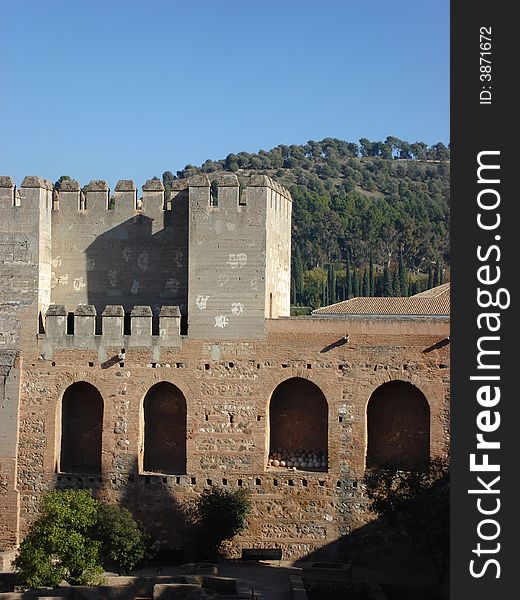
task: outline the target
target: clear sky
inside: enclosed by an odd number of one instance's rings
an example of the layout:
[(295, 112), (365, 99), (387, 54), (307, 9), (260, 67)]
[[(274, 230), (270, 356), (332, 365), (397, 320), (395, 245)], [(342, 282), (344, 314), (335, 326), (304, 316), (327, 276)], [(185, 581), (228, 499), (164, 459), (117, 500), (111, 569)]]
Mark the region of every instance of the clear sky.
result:
[(106, 179), (113, 188), (118, 179), (132, 178), (139, 186), (150, 177), (210, 159), (224, 158), (231, 152), (267, 150), (279, 144), (300, 144), (330, 136), (356, 142), (362, 137), (383, 141), (389, 134), (411, 142), (449, 143), (449, 0), (219, 0), (0, 0), (0, 175), (11, 175), (19, 186), (25, 174), (40, 175), (53, 181), (65, 173), (85, 184), (92, 179)]

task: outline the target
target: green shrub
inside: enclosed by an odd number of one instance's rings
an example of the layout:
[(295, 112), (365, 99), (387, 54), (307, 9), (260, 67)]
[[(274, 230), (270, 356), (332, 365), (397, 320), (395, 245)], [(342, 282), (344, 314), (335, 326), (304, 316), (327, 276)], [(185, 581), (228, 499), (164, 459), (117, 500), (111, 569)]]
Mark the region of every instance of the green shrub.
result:
[(241, 489), (234, 491), (227, 491), (212, 485), (202, 493), (198, 501), (196, 509), (196, 515), (198, 526), (198, 533), (199, 553), (201, 557), (211, 559), (216, 556), (223, 541), (228, 540), (245, 529), (247, 517), (251, 509), (251, 503), (249, 493)]
[(50, 492), (42, 499), (41, 515), (34, 523), (22, 543), (14, 563), (20, 582), (31, 588), (40, 587), (54, 587), (64, 580), (73, 585), (95, 584), (101, 582), (104, 564), (114, 565), (123, 573), (130, 571), (143, 559), (146, 549), (147, 537), (128, 510), (104, 504), (93, 498), (90, 490), (63, 490)]
[(127, 574), (144, 558), (147, 544), (145, 534), (129, 511), (123, 508), (116, 506), (101, 504), (98, 511), (98, 519), (95, 532), (102, 543), (102, 557), (105, 564), (112, 564), (116, 566), (121, 574)]
[(65, 490), (52, 492), (43, 498), (41, 516), (32, 526), (28, 534), (22, 543), (14, 563), (20, 581), (32, 588), (45, 586), (54, 587), (64, 578), (71, 584), (85, 584), (98, 582), (103, 571), (100, 556), (101, 543), (92, 534), (97, 520), (98, 503), (88, 490)]

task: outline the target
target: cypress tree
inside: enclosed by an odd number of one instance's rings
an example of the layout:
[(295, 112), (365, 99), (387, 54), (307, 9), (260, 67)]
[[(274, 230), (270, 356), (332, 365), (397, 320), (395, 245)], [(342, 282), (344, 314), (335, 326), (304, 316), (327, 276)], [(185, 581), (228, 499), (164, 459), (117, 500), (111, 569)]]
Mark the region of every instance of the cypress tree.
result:
[(352, 293), (353, 297), (358, 297), (359, 295), (359, 284), (357, 270), (355, 269), (353, 270), (352, 279)]
[(408, 296), (408, 280), (405, 266), (403, 257), (401, 252), (399, 259), (399, 264), (398, 269), (400, 289), (400, 296)]
[(345, 288), (346, 289), (345, 294), (345, 299), (350, 299), (352, 296), (352, 279), (350, 269), (350, 262), (348, 252), (347, 253), (347, 254), (345, 266), (346, 273)]
[(330, 304), (336, 303), (336, 277), (335, 268), (333, 263), (329, 263), (328, 268), (327, 279), (328, 299)]
[(399, 277), (398, 268), (395, 268), (392, 273), (392, 295), (396, 297), (401, 296), (400, 280)]
[(441, 284), (442, 272), (442, 266), (440, 261), (438, 261), (436, 266), (433, 285), (434, 287), (439, 285)]
[(382, 296), (387, 297), (391, 297), (393, 294), (392, 280), (390, 270), (388, 266), (389, 265), (385, 265), (383, 273), (383, 283)]
[(327, 304), (327, 294), (326, 285), (324, 280), (322, 280), (321, 291), (321, 306), (326, 306)]
[(300, 249), (298, 245), (295, 245), (295, 248), (293, 262), (293, 272), (294, 286), (295, 290), (293, 303), (301, 305), (302, 301), (303, 291), (304, 285), (303, 280), (303, 276), (304, 268)]
[(373, 258), (373, 254), (371, 251), (370, 255), (369, 270), (369, 293), (366, 295), (372, 296), (376, 295), (375, 294), (375, 282), (374, 271)]
[(370, 296), (370, 290), (369, 273), (366, 267), (365, 268), (363, 278), (363, 296), (367, 297)]
[(430, 264), (428, 274), (428, 278), (427, 289), (432, 289), (430, 288), (434, 287), (434, 275), (433, 268), (432, 264)]

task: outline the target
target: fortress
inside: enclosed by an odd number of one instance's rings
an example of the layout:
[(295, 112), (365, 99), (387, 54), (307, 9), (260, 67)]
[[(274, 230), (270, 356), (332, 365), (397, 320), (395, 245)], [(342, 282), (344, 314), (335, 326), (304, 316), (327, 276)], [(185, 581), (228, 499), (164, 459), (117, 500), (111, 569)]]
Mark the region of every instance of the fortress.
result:
[(290, 317), (291, 198), (289, 192), (265, 176), (251, 176), (245, 185), (228, 172), (211, 181), (204, 175), (178, 181), (168, 198), (159, 180), (145, 182), (141, 199), (132, 180), (119, 181), (112, 197), (105, 181), (92, 181), (82, 190), (76, 181), (64, 181), (58, 191), (42, 177), (26, 177), (18, 189), (9, 177), (0, 177), (0, 553), (10, 558), (36, 516), (41, 495), (54, 488), (89, 487), (100, 498), (125, 504), (159, 539), (174, 540), (179, 528), (174, 516), (178, 504), (195, 498), (210, 484), (251, 490), (253, 506), (248, 529), (234, 541), (235, 553), (242, 547), (282, 547), (286, 558), (301, 557), (328, 546), (371, 519), (361, 483), (367, 463), (395, 463), (403, 466), (448, 453), (449, 438), (449, 314), (435, 305), (435, 298), (415, 301), (412, 308), (373, 311), (370, 306), (340, 313), (328, 310), (308, 317)]

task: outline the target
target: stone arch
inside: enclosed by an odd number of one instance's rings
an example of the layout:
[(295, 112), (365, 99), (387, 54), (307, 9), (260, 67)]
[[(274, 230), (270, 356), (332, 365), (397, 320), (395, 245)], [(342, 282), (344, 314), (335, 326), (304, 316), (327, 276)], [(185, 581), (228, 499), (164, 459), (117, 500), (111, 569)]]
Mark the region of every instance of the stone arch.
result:
[(61, 405), (61, 428), (60, 459), (59, 468), (61, 472), (72, 472), (97, 474), (101, 473), (102, 431), (104, 405), (102, 396), (95, 386), (85, 381), (78, 381), (67, 387), (63, 395)]
[(390, 466), (407, 469), (426, 464), (429, 460), (430, 452), (430, 409), (428, 401), (422, 391), (414, 385), (408, 382), (400, 380), (394, 380), (382, 384), (372, 393), (367, 406), (367, 466)]
[(145, 396), (143, 404), (144, 416), (144, 441), (143, 464), (144, 471), (177, 474), (186, 473), (187, 407), (185, 397), (181, 390), (170, 382), (159, 382), (151, 387)]
[(279, 384), (274, 390), (269, 403), (269, 457), (281, 451), (283, 455), (291, 456), (308, 453), (322, 454), (324, 464), (318, 466), (308, 464), (300, 468), (309, 468), (323, 470), (327, 470), (328, 436), (328, 404), (325, 396), (320, 388), (314, 383), (305, 378), (293, 377)]

